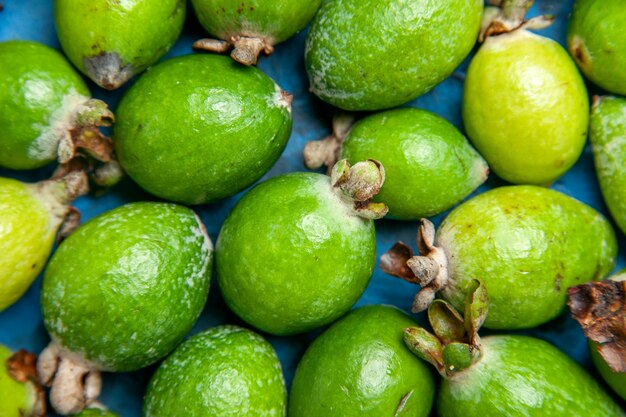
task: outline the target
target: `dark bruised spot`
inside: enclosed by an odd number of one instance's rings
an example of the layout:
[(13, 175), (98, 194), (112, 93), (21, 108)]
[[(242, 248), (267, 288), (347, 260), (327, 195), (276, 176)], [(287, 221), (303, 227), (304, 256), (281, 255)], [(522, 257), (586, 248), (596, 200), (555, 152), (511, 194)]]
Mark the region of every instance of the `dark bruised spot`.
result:
[(563, 277), (560, 273), (557, 273), (555, 277), (555, 288), (556, 292), (561, 292), (561, 284)]
[(31, 269), (35, 269), (37, 265), (37, 263), (34, 263), (31, 265)]
[(466, 227), (467, 229), (471, 229), (473, 226), (473, 224), (467, 224)]
[(137, 127), (136, 132), (137, 130), (137, 133), (141, 131), (143, 129), (143, 125), (142, 124), (138, 124)]
[(251, 5), (249, 9), (251, 10), (249, 11), (254, 11), (254, 7), (252, 6)]
[(318, 261), (319, 259), (319, 257), (318, 256), (314, 256), (315, 261)]

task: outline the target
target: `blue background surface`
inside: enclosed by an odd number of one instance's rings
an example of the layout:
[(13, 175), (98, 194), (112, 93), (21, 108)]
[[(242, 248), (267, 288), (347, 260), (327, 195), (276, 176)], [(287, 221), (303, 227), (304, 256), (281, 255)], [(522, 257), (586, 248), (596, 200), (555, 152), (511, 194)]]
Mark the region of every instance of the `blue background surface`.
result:
[[(283, 88), (294, 95), (293, 108), (294, 123), (291, 139), (279, 161), (262, 179), (268, 178), (285, 172), (306, 170), (302, 162), (302, 150), (306, 141), (322, 138), (329, 133), (333, 109), (310, 94), (308, 89), (303, 56), (305, 33), (301, 33), (292, 39), (277, 46), (273, 56), (262, 58), (259, 66)], [(51, 0), (0, 0), (5, 9), (0, 14), (0, 41), (11, 39), (31, 39), (60, 49), (54, 26)], [(20, 301), (0, 314), (0, 342), (13, 349), (24, 348), (39, 353), (49, 341), (40, 316), (39, 299), (40, 277)], [(106, 374), (100, 401), (124, 417), (139, 417), (145, 386), (157, 365), (140, 371), (126, 374)], [(444, 117), (462, 130), (460, 105), (463, 79), (469, 58), (453, 74), (431, 92), (406, 105), (430, 110)], [(587, 146), (581, 158), (568, 173), (552, 185), (554, 189), (564, 192), (607, 214), (596, 180), (590, 148)], [(525, 333), (550, 341), (596, 375), (592, 368), (584, 337), (578, 325), (566, 314), (549, 323)], [(377, 268), (369, 286), (356, 305), (379, 303), (392, 304), (409, 311), (417, 287), (386, 275)], [(82, 214), (83, 221), (127, 202), (154, 199), (126, 178), (122, 183), (103, 195), (81, 197), (75, 204)], [(267, 336), (278, 353), (289, 385), (299, 359), (318, 331), (310, 334), (288, 337)], [(528, 15), (553, 14), (557, 19), (552, 27), (539, 32), (564, 44), (568, 18), (574, 0), (539, 0)], [(378, 257), (399, 240), (415, 245), (417, 222), (399, 222), (384, 220), (377, 222)], [(192, 333), (223, 323), (243, 324), (225, 305), (214, 282), (207, 305)], [(241, 194), (215, 204), (196, 207), (213, 241), (217, 238), (221, 224)], [(206, 36), (189, 5), (187, 21), (182, 35), (174, 47), (164, 59), (190, 53), (193, 40)], [(53, 171), (53, 166), (35, 171), (21, 172), (0, 169), (0, 176), (9, 176), (28, 181), (37, 181), (45, 178)], [(90, 83), (94, 97), (105, 100), (113, 110), (126, 87), (114, 92), (107, 92)], [(624, 236), (618, 231), (620, 250), (617, 269), (626, 265)], [(493, 176), (476, 192), (481, 192), (504, 183)], [(433, 219), (437, 225), (445, 215), (441, 215)], [(599, 91), (589, 84), (590, 94)], [(421, 314), (415, 317), (422, 322), (425, 317)]]

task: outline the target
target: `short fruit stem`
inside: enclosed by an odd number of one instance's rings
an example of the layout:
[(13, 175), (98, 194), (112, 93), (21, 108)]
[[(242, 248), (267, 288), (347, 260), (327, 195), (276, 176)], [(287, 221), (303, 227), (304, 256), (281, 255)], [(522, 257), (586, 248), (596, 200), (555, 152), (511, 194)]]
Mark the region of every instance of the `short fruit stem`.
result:
[(487, 7), (484, 12), (479, 39), (480, 43), (487, 37), (511, 32), (518, 29), (542, 29), (553, 23), (555, 17), (546, 15), (539, 16), (526, 20), (525, 16), (535, 0), (502, 0), (495, 2), (491, 1), (498, 7)]
[(195, 42), (192, 46), (195, 50), (199, 50), (222, 54), (232, 49), (231, 56), (234, 60), (244, 65), (249, 66), (256, 65), (259, 57), (262, 52), (268, 55), (272, 53), (274, 49), (273, 45), (266, 39), (256, 37), (236, 36), (232, 36), (229, 41), (214, 39), (201, 39)]

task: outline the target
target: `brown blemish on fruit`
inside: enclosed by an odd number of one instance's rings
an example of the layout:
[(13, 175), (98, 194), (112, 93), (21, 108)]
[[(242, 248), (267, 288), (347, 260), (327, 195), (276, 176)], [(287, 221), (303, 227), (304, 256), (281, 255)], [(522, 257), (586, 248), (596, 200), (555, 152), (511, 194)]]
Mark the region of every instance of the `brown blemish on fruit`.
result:
[(583, 42), (580, 37), (574, 36), (571, 41), (570, 50), (573, 56), (580, 66), (587, 67), (590, 63), (589, 55)]
[(6, 367), (10, 376), (15, 380), (22, 383), (30, 383), (35, 388), (36, 394), (36, 398), (31, 415), (38, 417), (46, 417), (46, 409), (45, 394), (39, 381), (36, 365), (37, 363), (37, 356), (21, 348), (6, 360)]
[(557, 273), (555, 277), (555, 291), (560, 293), (561, 291), (561, 284), (563, 277), (560, 273)]
[(134, 75), (134, 69), (132, 65), (123, 63), (121, 58), (116, 52), (101, 52), (100, 54), (88, 57), (83, 57), (83, 63), (86, 72), (91, 79), (103, 88), (110, 90), (118, 88)]

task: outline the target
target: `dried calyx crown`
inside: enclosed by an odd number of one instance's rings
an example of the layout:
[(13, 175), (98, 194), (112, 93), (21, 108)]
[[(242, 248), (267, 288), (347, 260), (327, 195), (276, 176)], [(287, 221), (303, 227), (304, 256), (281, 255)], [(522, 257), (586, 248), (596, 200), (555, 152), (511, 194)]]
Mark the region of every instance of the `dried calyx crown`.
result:
[(432, 364), (443, 377), (450, 378), (467, 369), (480, 360), (481, 354), (478, 331), (484, 322), (488, 312), (488, 296), (484, 285), (477, 280), (473, 280), (469, 289), (466, 300), (464, 318), (447, 302), (439, 299), (434, 301), (428, 309), (429, 322), (434, 331), (434, 335), (421, 327), (412, 327), (404, 330), (404, 342), (411, 351), (422, 359)]
[(417, 238), (419, 255), (415, 257), (411, 248), (402, 242), (398, 242), (385, 254), (381, 257), (380, 266), (384, 272), (421, 286), (421, 290), (416, 295), (413, 302), (412, 311), (416, 313), (426, 310), (433, 301), (437, 292), (447, 286), (449, 280), (448, 273), (448, 260), (444, 249), (435, 245), (435, 228), (432, 222), (426, 219), (422, 219), (420, 225)]
[(481, 25), (481, 29), (479, 37), (479, 42), (483, 42), (486, 37), (511, 32), (518, 29), (542, 29), (547, 27), (552, 24), (554, 20), (554, 16), (548, 15), (542, 15), (529, 19), (525, 19), (525, 15), (533, 4), (535, 0), (488, 0), (492, 7), (485, 8)]
[(303, 154), (305, 166), (310, 169), (316, 169), (326, 165), (328, 174), (334, 165), (338, 160), (341, 153), (342, 144), (354, 123), (354, 116), (346, 113), (337, 113), (333, 118), (331, 134), (320, 140), (310, 141), (306, 143)]
[[(31, 384), (35, 392), (35, 397), (33, 407), (29, 414), (22, 414), (26, 417), (46, 417), (46, 407), (45, 394), (38, 379), (36, 367), (37, 357), (33, 354), (22, 349), (16, 352), (6, 360), (5, 364), (9, 377), (20, 383)], [(20, 415), (25, 411), (20, 410)]]
[(345, 159), (336, 163), (333, 167), (330, 174), (331, 185), (335, 193), (347, 204), (352, 208), (354, 214), (360, 217), (368, 219), (378, 219), (383, 217), (388, 212), (388, 208), (384, 203), (374, 202), (371, 200), (379, 192), (385, 181), (385, 173), (384, 168), (380, 162), (371, 159), (366, 161), (358, 162), (353, 166)]

